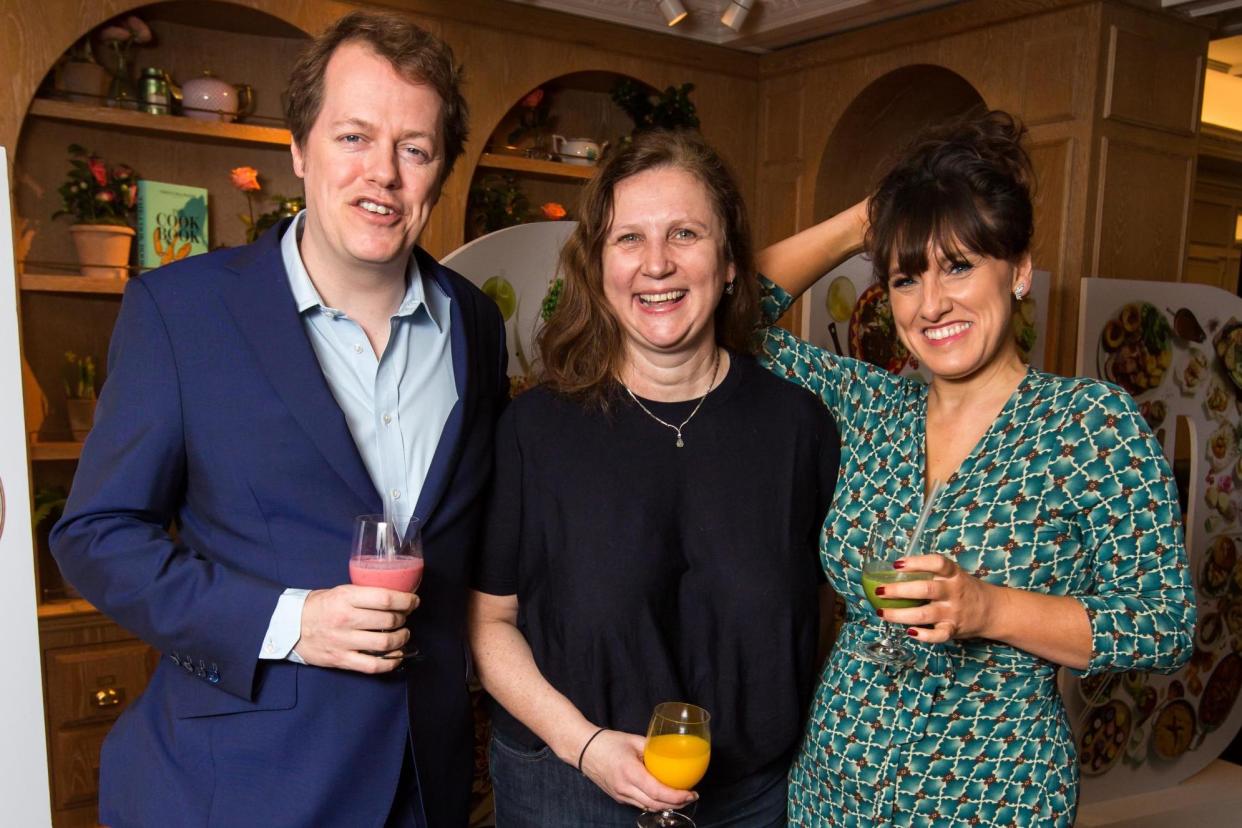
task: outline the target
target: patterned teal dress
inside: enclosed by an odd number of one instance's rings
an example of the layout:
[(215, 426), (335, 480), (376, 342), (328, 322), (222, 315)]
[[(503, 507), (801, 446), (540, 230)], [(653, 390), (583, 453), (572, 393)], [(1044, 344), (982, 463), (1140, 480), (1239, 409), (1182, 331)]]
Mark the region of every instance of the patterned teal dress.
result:
[[(1076, 807), (1079, 770), (1067, 717), (1056, 687), (1056, 665), (995, 641), (975, 639), (928, 646), (910, 639), (916, 665), (894, 672), (854, 655), (857, 646), (879, 639), (880, 625), (861, 589), (859, 551), (875, 519), (897, 520), (922, 509), (927, 386), (810, 345), (776, 326), (767, 329), (763, 345), (765, 367), (817, 394), (836, 418), (842, 437), (840, 480), (821, 538), (821, 558), (831, 586), (846, 605), (846, 623), (821, 677), (799, 756), (790, 771), (789, 824), (804, 826), (1072, 826)], [(927, 527), (925, 551), (943, 553), (979, 579), (1011, 587), (1078, 598), (1088, 611), (1094, 652), (1085, 674), (1131, 669), (1172, 671), (1190, 657), (1195, 610), (1174, 484), (1166, 461), (1130, 397), (1108, 384), (1029, 371), (989, 430), (943, 489)], [(769, 325), (790, 305), (789, 295), (765, 281), (764, 312)]]

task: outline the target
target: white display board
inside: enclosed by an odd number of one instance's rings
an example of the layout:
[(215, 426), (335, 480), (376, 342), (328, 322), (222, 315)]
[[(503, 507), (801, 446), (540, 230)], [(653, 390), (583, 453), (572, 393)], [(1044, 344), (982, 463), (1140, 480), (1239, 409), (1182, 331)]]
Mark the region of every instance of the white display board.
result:
[(529, 382), (536, 358), (533, 339), (539, 323), (542, 302), (555, 275), (561, 247), (577, 225), (573, 220), (524, 224), (503, 229), (475, 239), (444, 257), (442, 262), (491, 294), (495, 294), (497, 283), (502, 282), (512, 288), (512, 295), (498, 302), (503, 312), (508, 312), (506, 323), (509, 357), (509, 374), (516, 387)]
[[(1079, 681), (1063, 675), (1063, 693), (1075, 727), (1082, 765), (1084, 801), (1110, 800), (1173, 786), (1215, 761), (1242, 726), (1242, 706), (1236, 703), (1242, 683), (1242, 378), (1242, 298), (1210, 286), (1094, 278), (1082, 280), (1077, 373), (1112, 381), (1132, 393), (1171, 461), (1180, 453), (1185, 512), (1186, 544), (1196, 592), (1198, 616), (1193, 657), (1188, 665), (1172, 676), (1134, 672)], [(1178, 420), (1188, 424), (1189, 442), (1179, 453), (1175, 451)]]
[(0, 757), (0, 800), (4, 825), (50, 826), (50, 811), (38, 631), (28, 471), (18, 330), (17, 289), (14, 266), (7, 151), (0, 146), (0, 387), (6, 391), (0, 395), (0, 649), (4, 654), (4, 678), (0, 682), (0, 734), (4, 734)]
[[(883, 287), (875, 283), (870, 259), (860, 254), (850, 258), (820, 278), (805, 295), (802, 303), (801, 336), (813, 344), (842, 355), (863, 359), (904, 375), (930, 380), (930, 375), (900, 343), (891, 322), (891, 313)], [(1018, 306), (1014, 330), (1025, 359), (1036, 368), (1042, 369), (1044, 364), (1044, 348), (1050, 278), (1048, 272), (1036, 270), (1033, 275), (1031, 292)]]

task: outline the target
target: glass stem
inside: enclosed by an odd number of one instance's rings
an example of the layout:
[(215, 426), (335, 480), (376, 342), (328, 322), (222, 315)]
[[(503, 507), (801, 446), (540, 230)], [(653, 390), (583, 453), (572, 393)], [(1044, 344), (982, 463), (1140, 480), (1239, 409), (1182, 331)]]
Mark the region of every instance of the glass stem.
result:
[(886, 649), (893, 650), (900, 650), (903, 644), (904, 626), (890, 622), (886, 622), (883, 637), (883, 644)]

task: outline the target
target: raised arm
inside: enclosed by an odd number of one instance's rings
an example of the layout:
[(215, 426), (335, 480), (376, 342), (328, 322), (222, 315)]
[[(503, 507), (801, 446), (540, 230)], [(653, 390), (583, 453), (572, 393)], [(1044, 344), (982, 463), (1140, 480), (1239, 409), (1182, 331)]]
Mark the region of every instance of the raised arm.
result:
[(867, 201), (862, 201), (826, 220), (766, 248), (758, 253), (756, 259), (758, 270), (796, 299), (827, 272), (862, 249), (867, 220)]

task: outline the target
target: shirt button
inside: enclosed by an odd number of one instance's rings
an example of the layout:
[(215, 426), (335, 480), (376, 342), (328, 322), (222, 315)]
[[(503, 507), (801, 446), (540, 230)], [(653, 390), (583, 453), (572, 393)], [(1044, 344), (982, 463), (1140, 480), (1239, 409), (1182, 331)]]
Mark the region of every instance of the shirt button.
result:
[(272, 653), (275, 649), (273, 640), (269, 638), (265, 641), (264, 650), (267, 653)]
[(401, 496), (400, 491), (396, 489), (392, 489), (390, 493), (393, 500), (399, 500)]
[(362, 346), (360, 344), (356, 344), (355, 343), (354, 348), (355, 353), (361, 354), (363, 350)]
[(385, 413), (382, 418), (385, 425), (389, 425), (391, 422), (391, 415)]

